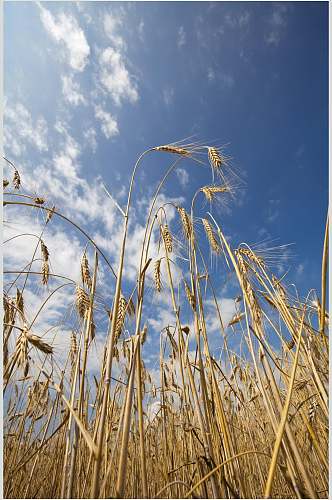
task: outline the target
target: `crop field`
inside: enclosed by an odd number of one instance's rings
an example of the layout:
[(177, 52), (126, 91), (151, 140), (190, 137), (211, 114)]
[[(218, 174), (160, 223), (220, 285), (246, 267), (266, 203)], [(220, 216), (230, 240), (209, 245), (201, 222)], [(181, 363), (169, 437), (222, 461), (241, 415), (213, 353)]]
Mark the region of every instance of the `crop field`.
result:
[[(121, 204), (111, 190), (104, 186), (105, 208), (112, 206), (120, 222), (117, 241), (108, 242), (116, 251), (115, 267), (103, 245), (87, 232), (86, 226), (47, 199), (26, 189), (19, 163), (4, 158), (4, 218), (10, 229), (14, 214), (23, 214), (26, 221), (34, 220), (39, 231), (32, 234), (28, 228), (8, 232), (4, 245), (5, 256), (23, 247), (30, 257), (19, 269), (4, 265), (3, 312), (4, 498), (328, 498), (328, 386), (329, 372), (327, 292), (328, 230), (321, 237), (321, 288), (302, 295), (277, 266), (290, 252), (289, 246), (270, 243), (252, 245), (225, 233), (221, 207), (227, 210), (236, 200), (241, 183), (222, 147), (182, 141), (149, 148), (137, 158), (128, 187), (126, 203)], [(149, 157), (169, 162), (150, 198), (142, 232), (137, 239), (131, 288), (124, 276), (129, 267), (128, 240), (133, 244), (132, 222), (136, 217), (133, 199), (136, 179)], [(163, 198), (164, 186), (180, 162), (206, 168), (204, 185), (184, 205)], [(68, 245), (66, 270), (55, 264), (58, 251), (48, 244), (49, 232), (60, 227), (67, 227), (73, 237)], [(227, 318), (216, 292), (229, 275), (235, 286), (231, 318)], [(156, 305), (159, 299), (167, 310), (163, 323), (156, 328)], [(84, 249), (77, 263), (69, 250), (80, 240)], [(75, 280), (65, 274), (68, 266), (80, 266), (80, 276)], [(147, 345), (154, 349), (154, 366), (147, 362)], [(56, 303), (56, 312), (48, 306)]]

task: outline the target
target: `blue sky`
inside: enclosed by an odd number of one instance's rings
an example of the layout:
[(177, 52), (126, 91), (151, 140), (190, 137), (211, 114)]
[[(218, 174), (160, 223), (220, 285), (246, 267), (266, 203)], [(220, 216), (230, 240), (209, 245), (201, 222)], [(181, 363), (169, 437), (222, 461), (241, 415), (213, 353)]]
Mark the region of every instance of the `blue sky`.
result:
[[(233, 158), (231, 165), (245, 183), (227, 210), (213, 209), (234, 247), (243, 241), (251, 244), (278, 237), (277, 244), (294, 243), (292, 250), (294, 257), (275, 273), (289, 271), (288, 282), (296, 282), (303, 295), (312, 287), (320, 288), (320, 264), (328, 199), (328, 2), (42, 2), (7, 2), (4, 7), (5, 85), (5, 155), (17, 165), (22, 175), (23, 190), (43, 196), (87, 230), (95, 239), (116, 267), (121, 216), (101, 188), (101, 179), (119, 203), (124, 205), (131, 169), (138, 155), (148, 148), (194, 135), (196, 140), (225, 146), (225, 153)], [(137, 249), (150, 196), (158, 180), (172, 159), (167, 155), (154, 155), (145, 160), (135, 186), (134, 206), (125, 282), (128, 291), (135, 280)], [(60, 223), (47, 234), (54, 272), (62, 270), (75, 277), (84, 242), (65, 225)], [(198, 188), (211, 182), (209, 169), (184, 160), (165, 186), (162, 200), (171, 199), (189, 209), (191, 198)], [(8, 213), (8, 235), (18, 234), (22, 227), (31, 226), (31, 232), (39, 232), (42, 214), (34, 215), (28, 209)], [(213, 258), (212, 265), (219, 298), (227, 310), (234, 290), (225, 288), (225, 268)], [(22, 242), (13, 253), (7, 251), (8, 267), (26, 263), (26, 244)], [(166, 305), (161, 300), (156, 306), (153, 328), (161, 324)], [(61, 313), (72, 316), (63, 291)], [(104, 271), (105, 290), (112, 295), (112, 281)], [(174, 213), (170, 215), (170, 225), (176, 233), (180, 229)], [(31, 313), (34, 299), (42, 293), (36, 285), (31, 291)], [(206, 210), (201, 198), (197, 205), (197, 216), (202, 216)], [(56, 321), (61, 316), (54, 305), (52, 312)], [(202, 247), (207, 252), (202, 229)], [(157, 301), (150, 290), (150, 301)]]

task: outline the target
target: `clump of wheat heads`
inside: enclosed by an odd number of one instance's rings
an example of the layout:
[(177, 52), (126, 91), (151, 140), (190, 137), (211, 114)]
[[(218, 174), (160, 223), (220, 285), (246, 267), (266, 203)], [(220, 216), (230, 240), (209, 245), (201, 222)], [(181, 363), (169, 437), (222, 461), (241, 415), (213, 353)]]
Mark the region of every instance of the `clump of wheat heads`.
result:
[[(193, 236), (193, 203), (190, 217), (184, 207), (176, 207), (186, 244), (176, 246), (168, 223), (159, 226), (165, 254), (155, 254), (154, 244), (147, 243), (142, 249), (142, 263), (137, 270), (137, 282), (125, 299), (120, 275), (128, 257), (125, 251), (109, 287), (107, 273), (103, 268), (103, 282), (98, 282), (87, 257), (87, 241), (83, 243), (80, 283), (57, 275), (57, 280), (63, 279), (65, 286), (75, 286), (75, 302), (78, 314), (72, 312), (72, 296), (56, 332), (47, 308), (42, 305), (36, 319), (31, 307), (29, 292), (34, 272), (9, 281), (4, 294), (4, 365), (6, 404), (4, 419), (4, 497), (12, 498), (260, 498), (269, 490), (273, 498), (328, 497), (328, 345), (327, 341), (328, 315), (321, 303), (304, 299), (282, 278), (272, 274), (269, 268), (275, 249), (266, 254), (257, 246), (244, 243), (233, 248), (211, 213), (202, 222), (209, 246), (198, 232)], [(155, 150), (177, 155), (176, 161), (190, 162), (199, 150), (221, 176), (227, 168), (227, 159), (214, 147), (200, 149), (182, 142), (162, 146)], [(227, 319), (229, 303), (220, 300), (217, 291), (223, 290), (226, 278), (222, 272), (212, 273), (207, 263), (211, 250), (219, 261), (227, 260), (234, 290), (234, 308)], [(166, 287), (162, 299), (163, 310), (149, 297), (150, 287), (144, 287), (145, 273), (149, 262), (154, 262), (153, 280), (155, 291), (161, 292), (161, 261), (165, 266)], [(217, 186), (212, 178), (201, 190), (209, 203), (225, 196), (227, 183)], [(39, 238), (46, 285), (51, 260), (42, 233)], [(102, 333), (97, 342), (94, 338), (93, 310)], [(48, 217), (56, 212), (29, 196)], [(155, 360), (150, 354), (151, 345), (160, 347)], [(323, 316), (322, 330), (317, 331), (318, 317)], [(47, 340), (55, 330), (55, 342)], [(61, 206), (56, 213), (55, 224), (61, 213)], [(48, 291), (46, 302), (56, 290)], [(5, 191), (4, 196), (19, 196)], [(319, 299), (313, 292), (309, 299)]]

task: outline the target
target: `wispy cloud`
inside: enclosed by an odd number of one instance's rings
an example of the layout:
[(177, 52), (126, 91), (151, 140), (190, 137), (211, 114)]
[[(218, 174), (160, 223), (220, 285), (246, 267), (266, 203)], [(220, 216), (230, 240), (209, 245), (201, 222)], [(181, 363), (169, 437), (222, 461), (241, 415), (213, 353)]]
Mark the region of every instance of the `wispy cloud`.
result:
[(179, 48), (183, 47), (186, 43), (186, 33), (183, 26), (180, 26), (178, 30), (177, 44), (178, 48)]
[(250, 15), (248, 11), (243, 11), (245, 12), (241, 13), (238, 19), (238, 23), (240, 27), (247, 26), (249, 23), (250, 19)]
[(170, 106), (173, 102), (175, 93), (174, 88), (170, 87), (167, 87), (163, 89), (163, 99), (166, 106)]
[(25, 151), (27, 146), (32, 146), (41, 152), (49, 150), (47, 140), (48, 129), (46, 121), (41, 115), (34, 120), (33, 119), (30, 112), (22, 103), (19, 102), (12, 106), (5, 103), (4, 120), (5, 124), (4, 131), (4, 141), (5, 149), (10, 151), (11, 154), (18, 157)]
[(209, 67), (208, 70), (207, 75), (208, 81), (212, 82), (214, 81), (216, 77), (215, 72), (212, 67)]
[(86, 104), (86, 99), (80, 91), (80, 87), (79, 83), (74, 81), (73, 75), (64, 75), (61, 77), (62, 81), (62, 90), (65, 100), (74, 106), (78, 106), (80, 104)]
[(178, 167), (176, 170), (176, 174), (179, 180), (181, 186), (184, 188), (188, 185), (189, 181), (189, 176), (188, 172), (184, 168)]
[(119, 131), (117, 122), (115, 118), (109, 113), (104, 110), (103, 110), (101, 106), (96, 106), (95, 109), (95, 116), (101, 123), (101, 129), (106, 138), (109, 139), (119, 134)]
[(54, 145), (49, 157), (44, 158), (39, 164), (35, 164), (32, 170), (28, 161), (20, 160), (20, 172), (24, 189), (28, 192), (35, 192), (47, 198), (48, 202), (60, 207), (62, 212), (76, 221), (85, 225), (92, 222), (100, 222), (105, 231), (109, 231), (113, 228), (114, 220), (113, 214), (114, 208), (113, 202), (107, 198), (101, 186), (101, 179), (96, 175), (93, 181), (88, 181), (82, 176), (80, 160), (82, 153), (82, 148), (74, 138), (70, 135), (68, 126), (65, 122), (57, 121), (55, 127), (58, 137), (55, 133), (53, 141)]
[(62, 12), (56, 17), (39, 2), (37, 4), (40, 10), (40, 17), (44, 27), (51, 37), (64, 48), (63, 60), (68, 61), (73, 70), (79, 71), (83, 71), (87, 65), (90, 52), (90, 48), (86, 39), (84, 32), (80, 27), (75, 17), (71, 14)]
[(272, 223), (273, 222), (279, 217), (280, 213), (279, 209), (280, 201), (279, 199), (270, 199), (269, 202), (268, 213), (267, 218), (268, 222)]
[(225, 19), (225, 23), (228, 27), (233, 28), (233, 29), (238, 27), (242, 28), (248, 25), (250, 20), (250, 14), (247, 10), (236, 13), (229, 13), (231, 12), (226, 13), (224, 19)]
[(107, 13), (104, 18), (104, 30), (106, 35), (110, 40), (115, 47), (119, 49), (124, 49), (126, 46), (125, 42), (123, 38), (118, 31), (121, 26), (123, 22), (122, 16), (119, 11), (117, 14), (113, 13)]
[(96, 138), (97, 134), (94, 128), (91, 127), (86, 130), (85, 131), (83, 135), (85, 140), (86, 140), (88, 145), (92, 150), (94, 152), (96, 152), (97, 148), (97, 142)]
[(298, 159), (302, 158), (305, 152), (305, 148), (304, 144), (302, 144), (296, 149), (295, 154), (296, 159)]
[(139, 37), (141, 41), (144, 41), (144, 30), (145, 24), (143, 20), (141, 20), (138, 26), (138, 31)]
[(111, 47), (109, 47), (103, 50), (99, 58), (100, 70), (100, 80), (105, 89), (109, 92), (116, 105), (121, 105), (122, 102), (127, 100), (133, 103), (137, 101), (139, 97), (136, 84), (133, 82), (125, 63), (124, 59), (120, 51), (118, 51)]
[(298, 264), (296, 268), (296, 272), (297, 276), (301, 276), (303, 274), (305, 267), (303, 263), (299, 263), (301, 264)]
[(234, 82), (234, 77), (230, 74), (221, 74), (220, 77), (221, 82), (223, 83), (224, 87), (231, 88), (234, 86), (235, 80)]
[(218, 82), (218, 84), (225, 88), (230, 89), (234, 86), (235, 81), (233, 75), (229, 73), (223, 72), (210, 66), (207, 71), (207, 78), (210, 83), (213, 83)]
[(287, 15), (290, 9), (289, 5), (285, 2), (280, 4), (272, 4), (272, 12), (268, 21), (269, 29), (265, 36), (265, 41), (267, 45), (271, 45), (278, 46), (281, 40), (282, 35), (287, 25)]

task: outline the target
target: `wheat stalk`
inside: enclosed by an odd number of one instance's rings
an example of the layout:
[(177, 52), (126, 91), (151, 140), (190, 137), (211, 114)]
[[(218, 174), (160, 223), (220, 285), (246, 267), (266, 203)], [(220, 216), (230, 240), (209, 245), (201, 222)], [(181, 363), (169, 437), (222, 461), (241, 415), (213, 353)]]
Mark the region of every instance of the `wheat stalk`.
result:
[(127, 304), (127, 310), (128, 316), (134, 317), (135, 315), (135, 307), (134, 302), (132, 298), (131, 296)]

